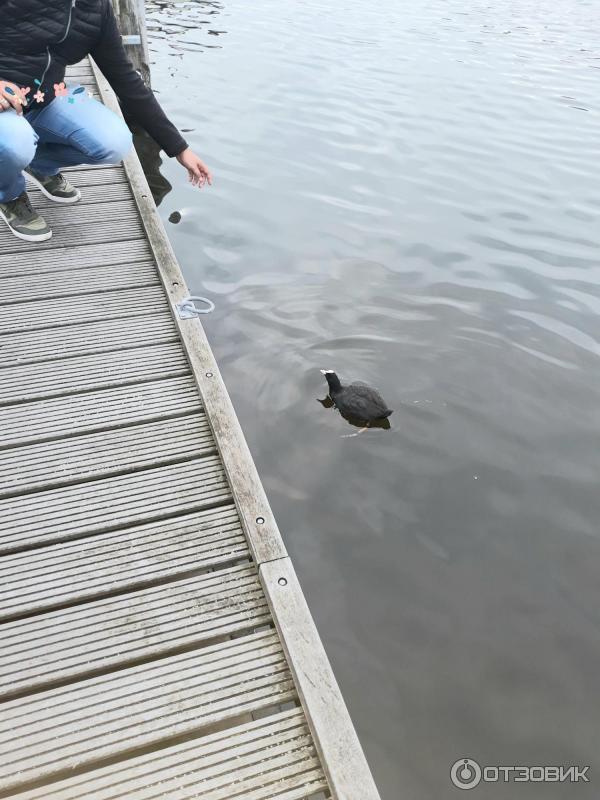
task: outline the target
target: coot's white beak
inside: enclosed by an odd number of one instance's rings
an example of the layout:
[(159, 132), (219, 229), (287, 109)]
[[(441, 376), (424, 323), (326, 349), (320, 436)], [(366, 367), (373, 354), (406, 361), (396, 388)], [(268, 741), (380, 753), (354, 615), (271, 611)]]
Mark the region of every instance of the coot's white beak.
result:
[(333, 370), (327, 370), (321, 369), (320, 371), (322, 375), (331, 374), (333, 373)]

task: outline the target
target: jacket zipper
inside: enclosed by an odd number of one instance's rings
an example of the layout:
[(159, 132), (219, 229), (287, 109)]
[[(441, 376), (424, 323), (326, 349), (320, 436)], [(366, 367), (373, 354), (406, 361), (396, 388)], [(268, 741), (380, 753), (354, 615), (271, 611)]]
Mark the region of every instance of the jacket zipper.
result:
[[(63, 36), (57, 43), (58, 44), (64, 42), (68, 35), (71, 26), (73, 9), (75, 8), (77, 0), (71, 0), (69, 9), (69, 13), (65, 32)], [(50, 48), (49, 44), (46, 48), (47, 54), (47, 63), (43, 73), (40, 82), (40, 90), (43, 83), (50, 66), (51, 60)]]

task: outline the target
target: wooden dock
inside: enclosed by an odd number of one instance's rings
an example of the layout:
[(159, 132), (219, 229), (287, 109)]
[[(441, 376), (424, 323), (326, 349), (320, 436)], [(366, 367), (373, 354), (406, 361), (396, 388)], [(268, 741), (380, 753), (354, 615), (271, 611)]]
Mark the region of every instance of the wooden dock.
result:
[[(31, 246), (0, 228), (0, 796), (32, 800), (187, 799), (230, 800), (377, 800), (378, 793), (275, 522), (229, 398), (198, 318), (182, 319), (177, 308), (188, 292), (135, 153), (122, 166), (72, 169), (70, 177), (82, 190), (83, 200), (72, 208), (52, 204), (34, 189), (30, 196), (55, 230), (52, 240)], [(93, 64), (84, 62), (70, 69), (69, 83), (81, 82), (117, 111), (114, 95)]]

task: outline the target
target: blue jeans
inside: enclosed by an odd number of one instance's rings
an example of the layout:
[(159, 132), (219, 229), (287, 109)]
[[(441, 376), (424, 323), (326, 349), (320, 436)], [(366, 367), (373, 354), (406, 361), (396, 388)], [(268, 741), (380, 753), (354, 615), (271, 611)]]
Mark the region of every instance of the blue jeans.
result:
[[(49, 105), (31, 111), (25, 116), (20, 116), (13, 110), (0, 112), (0, 202), (7, 202), (16, 198), (25, 190), (25, 179), (22, 171), (26, 166), (43, 175), (54, 175), (64, 167), (85, 164), (103, 164), (118, 163), (126, 156), (132, 146), (132, 135), (123, 120), (99, 102), (82, 92), (73, 97), (74, 103), (68, 103), (68, 97), (55, 98)], [(68, 87), (70, 96), (78, 86), (74, 85)]]

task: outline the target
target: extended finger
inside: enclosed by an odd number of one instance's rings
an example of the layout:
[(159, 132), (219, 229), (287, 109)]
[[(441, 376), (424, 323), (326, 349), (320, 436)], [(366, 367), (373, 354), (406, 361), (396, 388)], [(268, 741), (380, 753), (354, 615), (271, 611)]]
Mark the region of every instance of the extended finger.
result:
[(203, 180), (203, 184), (205, 183), (212, 184), (212, 176), (209, 170), (203, 162), (199, 166), (202, 176)]
[(201, 181), (201, 185), (204, 186), (208, 181), (209, 185), (211, 181), (211, 176), (209, 171), (203, 163), (199, 163), (199, 170)]

